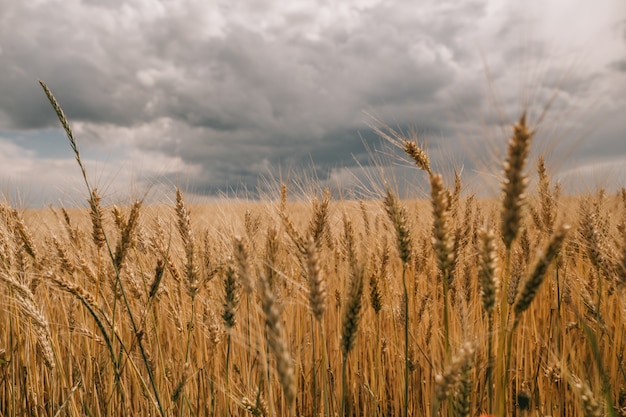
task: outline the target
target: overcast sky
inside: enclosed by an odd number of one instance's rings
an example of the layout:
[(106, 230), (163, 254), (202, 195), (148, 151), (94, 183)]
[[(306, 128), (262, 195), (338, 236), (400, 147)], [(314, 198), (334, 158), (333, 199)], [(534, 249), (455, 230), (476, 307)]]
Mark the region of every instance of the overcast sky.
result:
[(357, 0), (351, 1), (91, 0), (0, 0), (0, 193), (31, 206), (79, 200), (84, 193), (80, 173), (56, 117), (36, 80), (42, 79), (50, 86), (72, 123), (92, 183), (114, 200), (152, 188), (170, 190), (177, 184), (199, 195), (256, 188), (261, 177), (286, 175), (291, 170), (313, 170), (321, 182), (351, 183), (363, 177), (359, 167), (373, 164), (366, 147), (381, 147), (371, 128), (375, 118), (402, 130), (415, 129), (430, 151), (435, 169), (450, 170), (451, 160), (471, 183), (475, 177), (497, 174), (497, 168), (487, 173), (480, 163), (498, 151), (508, 132), (500, 127), (518, 118), (523, 107), (528, 105), (531, 125), (549, 102), (553, 104), (539, 127), (534, 149), (547, 155), (550, 169), (563, 180), (606, 181), (624, 187), (626, 159), (626, 3), (622, 0), (461, 1)]

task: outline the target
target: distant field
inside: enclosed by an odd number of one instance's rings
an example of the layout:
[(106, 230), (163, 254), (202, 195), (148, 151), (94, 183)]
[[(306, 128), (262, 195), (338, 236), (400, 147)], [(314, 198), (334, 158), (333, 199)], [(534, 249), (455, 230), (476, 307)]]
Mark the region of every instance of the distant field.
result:
[[(626, 190), (610, 195), (599, 189), (586, 196), (562, 196), (543, 161), (527, 161), (532, 132), (522, 117), (514, 127), (503, 171), (502, 198), (485, 200), (466, 193), (460, 179), (445, 184), (416, 142), (402, 138), (395, 139), (430, 181), (430, 200), (401, 201), (391, 189), (381, 200), (335, 201), (321, 189), (297, 201), (285, 185), (273, 201), (190, 206), (178, 190), (171, 206), (103, 206), (97, 191), (89, 187), (89, 209), (17, 210), (3, 203), (0, 209), (0, 415), (277, 416), (476, 416), (480, 414), (550, 416), (626, 415), (626, 369), (624, 363), (626, 256)], [(537, 185), (528, 190), (526, 175), (535, 175)]]

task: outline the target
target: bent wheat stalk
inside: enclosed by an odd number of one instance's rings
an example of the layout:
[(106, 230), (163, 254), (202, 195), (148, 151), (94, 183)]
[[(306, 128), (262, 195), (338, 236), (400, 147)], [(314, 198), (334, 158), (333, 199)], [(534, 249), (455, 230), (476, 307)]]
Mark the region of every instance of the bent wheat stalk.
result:
[[(146, 352), (138, 326), (125, 291), (125, 287), (120, 277), (119, 261), (123, 260), (123, 254), (119, 253), (117, 258), (113, 251), (105, 234), (104, 241), (108, 251), (109, 257), (114, 267), (116, 287), (120, 289), (121, 294), (125, 309), (127, 311), (131, 327), (139, 346), (142, 359), (147, 370), (155, 401), (160, 415), (164, 417), (166, 413), (161, 401), (155, 377)], [(92, 188), (87, 177), (86, 169), (83, 164), (78, 146), (68, 120), (58, 102), (49, 88), (41, 79), (39, 82), (57, 115), (59, 120), (65, 131), (71, 147), (82, 174), (89, 195), (91, 207), (98, 206), (99, 200), (97, 203), (94, 198), (94, 188)], [(117, 295), (114, 299), (112, 330), (115, 326), (115, 313), (117, 309), (115, 307), (118, 298)], [(128, 224), (130, 233), (133, 227), (132, 224)]]

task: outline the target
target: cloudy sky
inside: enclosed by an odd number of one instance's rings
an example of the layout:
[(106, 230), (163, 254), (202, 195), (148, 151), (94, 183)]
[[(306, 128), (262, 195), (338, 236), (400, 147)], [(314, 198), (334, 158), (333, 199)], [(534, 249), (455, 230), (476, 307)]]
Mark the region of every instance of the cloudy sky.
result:
[[(80, 200), (84, 193), (80, 173), (60, 126), (37, 81), (44, 80), (55, 94), (72, 123), (91, 182), (112, 199), (122, 200), (126, 195), (181, 186), (200, 196), (256, 189), (262, 178), (287, 176), (302, 169), (322, 182), (348, 185), (365, 176), (360, 171), (375, 163), (395, 170), (401, 163), (373, 150), (382, 146), (371, 128), (381, 122), (405, 131), (413, 128), (428, 147), (435, 166), (443, 171), (462, 168), (467, 181), (497, 175), (497, 169), (487, 169), (481, 164), (497, 156), (508, 132), (501, 127), (515, 120), (527, 106), (531, 123), (538, 123), (535, 149), (547, 155), (550, 168), (562, 181), (625, 185), (626, 147), (626, 3), (622, 0), (534, 0), (523, 2), (500, 0), (353, 0), (347, 1), (207, 0), (0, 0), (0, 194), (29, 206)], [(540, 124), (539, 115), (549, 102), (552, 106)]]

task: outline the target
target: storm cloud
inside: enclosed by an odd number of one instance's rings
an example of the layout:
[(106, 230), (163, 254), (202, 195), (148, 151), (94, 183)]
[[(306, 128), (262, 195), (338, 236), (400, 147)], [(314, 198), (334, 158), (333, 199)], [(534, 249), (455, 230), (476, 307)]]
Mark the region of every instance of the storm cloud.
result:
[[(495, 0), (423, 2), (418, 7), (411, 1), (292, 2), (258, 1), (252, 2), (44, 0), (29, 2), (0, 1), (0, 142), (15, 155), (21, 148), (33, 171), (47, 166), (36, 161), (71, 161), (72, 154), (63, 155), (45, 142), (46, 138), (62, 148), (57, 120), (36, 80), (43, 79), (52, 89), (75, 128), (80, 143), (89, 159), (100, 163), (100, 173), (143, 167), (133, 175), (136, 181), (175, 181), (182, 177), (191, 178), (198, 193), (214, 193), (241, 186), (254, 188), (260, 176), (277, 172), (282, 167), (314, 166), (323, 180), (335, 170), (368, 164), (365, 144), (376, 144), (372, 116), (401, 129), (416, 128), (432, 149), (444, 145), (456, 152), (459, 136), (480, 135), (516, 118), (524, 105), (537, 106), (536, 115), (552, 99), (552, 115), (581, 113), (602, 128), (591, 130), (592, 155), (582, 148), (589, 164), (601, 163), (604, 157), (626, 156), (624, 111), (626, 107), (624, 11), (618, 0), (595, 3), (591, 29), (576, 38), (567, 38), (551, 25), (565, 25), (589, 17), (590, 11), (581, 6), (577, 16), (568, 2), (555, 2), (551, 9), (529, 8), (525, 12)], [(561, 131), (577, 131), (579, 119), (558, 119)], [(36, 178), (25, 168), (10, 175), (26, 178)], [(110, 182), (120, 182), (128, 177), (120, 176)], [(564, 9), (570, 15), (558, 17)]]

